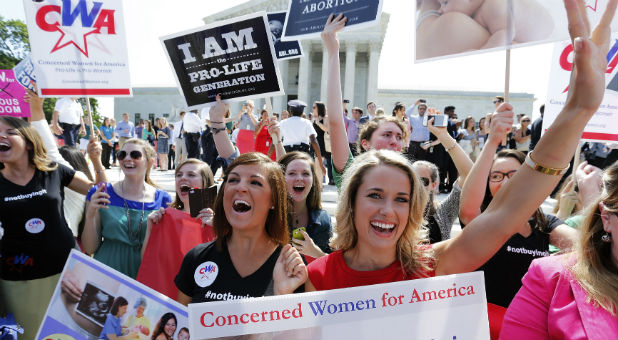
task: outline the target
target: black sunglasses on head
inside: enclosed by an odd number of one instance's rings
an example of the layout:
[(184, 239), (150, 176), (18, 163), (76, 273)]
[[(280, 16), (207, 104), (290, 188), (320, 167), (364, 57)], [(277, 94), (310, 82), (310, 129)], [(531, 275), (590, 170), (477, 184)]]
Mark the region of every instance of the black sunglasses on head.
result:
[(138, 160), (142, 158), (142, 152), (135, 150), (128, 153), (126, 151), (122, 150), (117, 153), (117, 159), (121, 161), (125, 159), (127, 156), (128, 155), (134, 160)]
[(424, 186), (428, 186), (430, 183), (430, 179), (425, 177), (420, 177), (420, 179), (422, 182)]

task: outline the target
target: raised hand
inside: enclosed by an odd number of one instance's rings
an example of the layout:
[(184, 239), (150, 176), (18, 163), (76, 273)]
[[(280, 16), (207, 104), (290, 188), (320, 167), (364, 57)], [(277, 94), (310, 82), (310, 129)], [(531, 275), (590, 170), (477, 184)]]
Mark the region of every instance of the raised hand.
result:
[(331, 14), (328, 19), (321, 34), (322, 39), (325, 46), (329, 54), (336, 53), (339, 51), (339, 42), (337, 38), (337, 32), (344, 28), (347, 21), (347, 18), (340, 14), (336, 17), (334, 17), (334, 14)]
[(512, 129), (514, 118), (513, 106), (508, 103), (502, 103), (494, 113), (490, 115), (490, 119), (485, 119), (490, 121), (489, 126), (490, 126), (488, 139), (491, 140), (501, 142)]
[(200, 210), (199, 214), (195, 218), (201, 221), (202, 228), (206, 225), (214, 226), (213, 225), (214, 213), (212, 209), (208, 208), (203, 208), (205, 209)]
[(103, 192), (103, 188), (105, 188), (105, 185), (99, 185), (96, 190), (91, 197), (89, 204), (87, 205), (86, 214), (92, 216), (97, 212), (99, 208), (103, 208), (108, 209), (107, 205), (111, 203), (109, 199), (111, 197), (105, 192)]
[(210, 118), (211, 122), (224, 122), (224, 118), (226, 113), (226, 107), (225, 103), (222, 102), (220, 94), (216, 94), (216, 105), (210, 109)]
[(565, 6), (567, 12), (569, 33), (574, 47), (574, 64), (565, 108), (574, 109), (590, 116), (595, 113), (602, 101), (605, 91), (605, 76), (607, 68), (606, 56), (608, 52), (611, 33), (610, 26), (616, 11), (618, 0), (609, 0), (603, 16), (596, 27), (591, 30), (586, 11), (586, 5), (584, 0), (564, 0)]
[(280, 295), (292, 293), (295, 290), (307, 280), (308, 276), (307, 269), (300, 255), (296, 249), (289, 244), (286, 244), (281, 251), (273, 272), (274, 290), (274, 295)]

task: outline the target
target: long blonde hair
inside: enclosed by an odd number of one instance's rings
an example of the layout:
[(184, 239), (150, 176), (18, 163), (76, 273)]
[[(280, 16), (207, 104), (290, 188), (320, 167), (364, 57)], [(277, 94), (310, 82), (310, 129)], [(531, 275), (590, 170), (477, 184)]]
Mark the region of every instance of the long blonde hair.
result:
[(358, 190), (366, 173), (371, 169), (378, 166), (390, 166), (403, 171), (407, 176), (411, 186), (410, 203), (410, 211), (407, 224), (402, 235), (397, 242), (396, 253), (404, 271), (419, 276), (426, 276), (433, 266), (433, 255), (429, 249), (420, 245), (426, 241), (426, 232), (423, 227), (425, 223), (423, 214), (427, 200), (427, 196), (420, 182), (408, 160), (399, 153), (388, 150), (372, 150), (359, 155), (345, 171), (336, 212), (337, 221), (336, 230), (336, 236), (332, 239), (330, 244), (332, 248), (344, 251), (354, 248), (358, 241), (358, 235), (355, 224), (353, 211)]
[(594, 204), (590, 205), (586, 212), (586, 217), (580, 231), (580, 239), (575, 251), (576, 257), (576, 264), (572, 268), (572, 273), (582, 288), (586, 291), (589, 301), (616, 315), (616, 308), (618, 304), (618, 269), (612, 260), (612, 242), (602, 242), (601, 237), (605, 233), (598, 203), (602, 202), (609, 213), (618, 214), (618, 161), (605, 170), (603, 177), (604, 190), (602, 195)]
[[(26, 145), (31, 147), (27, 151), (29, 164), (31, 164), (40, 171), (47, 172), (55, 170), (58, 166), (57, 164), (52, 162), (47, 155), (47, 151), (39, 134), (29, 123), (20, 118), (8, 116), (0, 116), (0, 121), (14, 128), (25, 141)], [(0, 162), (0, 169), (4, 169), (4, 164)]]
[(148, 184), (154, 187), (159, 187), (151, 180), (150, 175), (151, 168), (150, 161), (156, 159), (156, 155), (155, 151), (151, 145), (144, 140), (136, 138), (131, 138), (125, 142), (123, 146), (127, 144), (135, 144), (142, 147), (147, 163), (148, 163), (144, 180)]

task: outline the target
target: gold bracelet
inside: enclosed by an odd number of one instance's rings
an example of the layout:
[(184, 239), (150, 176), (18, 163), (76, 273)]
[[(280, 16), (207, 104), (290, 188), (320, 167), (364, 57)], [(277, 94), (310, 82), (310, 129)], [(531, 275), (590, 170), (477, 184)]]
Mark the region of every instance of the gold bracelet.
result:
[(532, 159), (531, 155), (532, 151), (526, 156), (525, 163), (528, 166), (532, 169), (541, 173), (548, 175), (562, 176), (569, 168), (570, 164), (563, 168), (553, 168), (549, 167), (539, 164), (535, 161)]
[(456, 141), (452, 146), (445, 149), (446, 152), (449, 152), (456, 147), (457, 143)]

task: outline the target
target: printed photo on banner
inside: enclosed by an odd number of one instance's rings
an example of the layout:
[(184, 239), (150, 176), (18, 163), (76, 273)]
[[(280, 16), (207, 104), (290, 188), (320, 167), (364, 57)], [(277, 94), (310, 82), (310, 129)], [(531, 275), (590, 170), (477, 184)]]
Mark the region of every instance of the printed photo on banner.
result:
[(273, 12), (267, 14), (271, 37), (275, 49), (277, 60), (283, 60), (287, 59), (298, 58), (302, 56), (302, 49), (300, 43), (297, 41), (281, 41), (286, 16), (286, 12)]
[(325, 23), (330, 14), (342, 14), (347, 17), (346, 27), (342, 31), (358, 29), (378, 24), (381, 16), (383, 0), (290, 0), (284, 27), (284, 33), (282, 40), (286, 41), (313, 38), (319, 38)]
[[(567, 17), (562, 0), (416, 0), (416, 37), (415, 60), (418, 62), (506, 49), (567, 40), (569, 39)], [(585, 0), (592, 28), (599, 21), (608, 0)], [(618, 17), (612, 22), (612, 32), (618, 31)]]
[(31, 57), (36, 72), (39, 95), (46, 97), (73, 96), (132, 96), (122, 4), (122, 0), (43, 0), (37, 1), (23, 0), (30, 43), (32, 52)]
[(189, 305), (190, 334), (197, 339), (245, 335), (241, 339), (452, 339), (489, 339), (488, 307), (485, 295), (484, 277), (482, 272), (469, 273), (359, 287), (287, 295), (194, 304)]
[[(608, 65), (606, 73), (606, 88), (604, 97), (599, 109), (587, 124), (582, 136), (582, 141), (594, 141), (599, 142), (618, 141), (618, 33), (613, 33), (611, 38), (607, 57)], [(569, 81), (573, 63), (573, 47), (569, 41), (555, 44), (551, 65), (547, 96), (542, 131), (544, 132), (551, 126), (563, 107), (567, 98)]]
[(13, 68), (13, 72), (17, 80), (22, 86), (31, 91), (35, 91), (36, 79), (35, 68), (30, 55), (29, 54)]
[(60, 278), (38, 333), (35, 339), (108, 339), (112, 333), (115, 337), (125, 336), (131, 339), (159, 339), (161, 335), (168, 339), (191, 339), (188, 327), (188, 316), (186, 307), (168, 298), (82, 253), (72, 250)]
[(265, 11), (254, 14), (218, 22), (196, 29), (182, 32), (161, 38), (164, 47), (179, 87), (189, 108), (194, 108), (216, 102), (215, 95), (219, 92), (224, 100), (234, 99), (238, 100), (281, 95), (284, 94), (281, 80), (275, 57), (275, 51), (270, 36), (270, 31)]
[(5, 115), (17, 117), (30, 117), (30, 109), (29, 104), (24, 101), (24, 95), (26, 94), (26, 90), (15, 77), (13, 70), (0, 70), (0, 116)]

